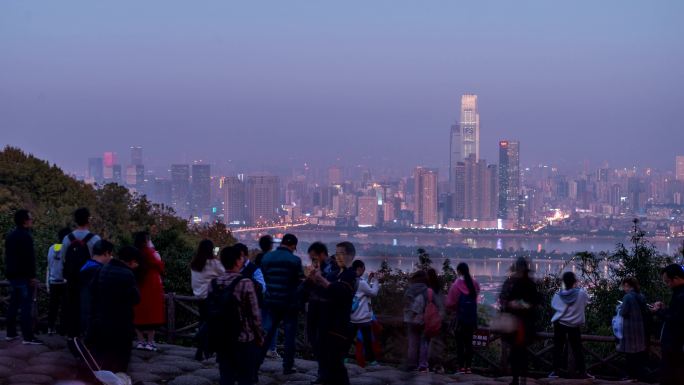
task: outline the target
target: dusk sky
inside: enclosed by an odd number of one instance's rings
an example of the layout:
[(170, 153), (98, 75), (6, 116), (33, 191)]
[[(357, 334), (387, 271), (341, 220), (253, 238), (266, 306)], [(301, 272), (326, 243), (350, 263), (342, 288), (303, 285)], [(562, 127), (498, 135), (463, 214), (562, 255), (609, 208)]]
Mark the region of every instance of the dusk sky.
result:
[(326, 166), (336, 162), (406, 170), (419, 164), (445, 168), (449, 160), (449, 126), (458, 119), (460, 98), (463, 93), (479, 94), (482, 157), (495, 163), (498, 139), (520, 140), (522, 165), (541, 163), (572, 167), (588, 159), (594, 167), (605, 161), (614, 167), (634, 165), (673, 169), (675, 155), (684, 153), (684, 1), (340, 1), (262, 1), (254, 2), (204, 1), (4, 1), (0, 2), (0, 145), (13, 144), (73, 171), (83, 172), (89, 158), (108, 150), (117, 151), (123, 163), (128, 163), (128, 146), (143, 145), (147, 164), (158, 166), (201, 159), (216, 163), (232, 160), (253, 170), (306, 162)]

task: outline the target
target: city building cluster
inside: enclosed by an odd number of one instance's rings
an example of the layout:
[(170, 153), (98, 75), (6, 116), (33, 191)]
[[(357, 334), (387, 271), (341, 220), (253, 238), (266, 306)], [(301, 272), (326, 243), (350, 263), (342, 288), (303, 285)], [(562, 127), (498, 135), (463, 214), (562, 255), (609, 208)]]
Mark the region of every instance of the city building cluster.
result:
[(124, 167), (114, 152), (104, 152), (103, 157), (89, 158), (85, 181), (92, 184), (117, 183), (148, 196), (152, 201), (172, 207), (178, 215), (196, 222), (222, 221), (233, 226), (269, 226), (281, 224), (307, 224), (325, 227), (530, 230), (555, 229), (567, 231), (622, 231), (634, 217), (640, 217), (646, 229), (661, 236), (676, 236), (684, 234), (684, 156), (676, 156), (675, 172), (633, 168), (614, 169), (607, 166), (592, 170), (587, 165), (579, 172), (569, 174), (549, 165), (520, 167), (521, 142), (502, 138), (498, 143), (498, 164), (491, 164), (480, 156), (480, 120), (477, 95), (466, 94), (461, 97), (460, 119), (450, 127), (448, 176), (441, 176), (438, 169), (419, 166), (403, 177), (373, 177), (370, 169), (362, 166), (346, 167), (334, 165), (324, 169), (315, 169), (307, 164), (288, 175), (249, 174), (213, 175), (211, 165), (200, 162), (189, 164), (174, 164), (162, 175), (146, 171), (141, 146), (130, 147), (130, 162)]

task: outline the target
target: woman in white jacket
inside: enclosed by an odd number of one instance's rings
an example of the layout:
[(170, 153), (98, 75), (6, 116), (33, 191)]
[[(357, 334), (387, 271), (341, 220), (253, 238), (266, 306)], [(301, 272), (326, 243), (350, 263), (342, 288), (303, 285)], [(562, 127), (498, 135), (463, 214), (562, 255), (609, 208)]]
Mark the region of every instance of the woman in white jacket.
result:
[(377, 362), (375, 356), (372, 345), (372, 332), (371, 328), (373, 312), (372, 313), (371, 298), (377, 296), (380, 286), (379, 282), (375, 279), (373, 271), (369, 274), (368, 281), (362, 277), (365, 272), (365, 264), (360, 260), (355, 260), (352, 264), (352, 268), (356, 273), (358, 278), (358, 287), (352, 303), (352, 313), (350, 319), (355, 333), (361, 330), (366, 360), (370, 366), (376, 366)]

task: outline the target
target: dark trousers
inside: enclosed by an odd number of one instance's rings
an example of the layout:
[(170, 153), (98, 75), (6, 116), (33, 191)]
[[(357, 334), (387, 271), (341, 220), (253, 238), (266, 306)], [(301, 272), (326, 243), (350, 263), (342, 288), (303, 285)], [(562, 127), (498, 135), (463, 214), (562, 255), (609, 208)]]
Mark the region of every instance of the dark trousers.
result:
[(520, 377), (527, 377), (528, 371), (528, 364), (527, 345), (521, 344), (512, 344), (510, 351), (510, 356), (511, 372), (513, 379), (513, 384), (518, 384)]
[(64, 328), (64, 313), (66, 298), (66, 283), (52, 284), (49, 284), (49, 298), (48, 321), (48, 329), (55, 329), (58, 317), (60, 321), (60, 328)]
[(631, 353), (626, 353), (626, 373), (629, 378), (634, 379), (645, 379), (645, 365), (648, 359), (648, 354), (644, 351), (645, 352)]
[(681, 385), (684, 381), (684, 352), (668, 352), (662, 351), (661, 372), (661, 385)]
[(334, 333), (327, 333), (323, 340), (324, 347), (323, 358), (324, 369), (327, 373), (326, 378), (323, 378), (323, 383), (331, 385), (349, 385), (349, 379), (347, 370), (344, 361), (348, 354), (351, 343), (351, 339), (345, 336)]
[(270, 313), (272, 318), (272, 323), (270, 328), (268, 328), (263, 350), (261, 361), (262, 363), (269, 347), (269, 342), (273, 339), (277, 330), (281, 323), (283, 324), (285, 335), (285, 342), (283, 360), (283, 366), (284, 370), (291, 370), (294, 365), (295, 346), (298, 323), (298, 314), (296, 309), (292, 310), (292, 309), (283, 310), (279, 309), (270, 309)]
[(132, 350), (132, 345), (131, 338), (122, 337), (117, 339), (109, 338), (105, 340), (95, 341), (93, 348), (93, 352), (94, 356), (102, 370), (107, 370), (116, 373), (120, 372), (125, 373), (127, 372)]
[(373, 349), (373, 344), (371, 322), (366, 322), (368, 323), (353, 324), (354, 330), (354, 335), (358, 331), (360, 331), (362, 335), (365, 357), (367, 362), (372, 362), (377, 361)]
[(207, 309), (206, 299), (204, 299), (198, 302), (199, 317), (198, 328), (195, 338), (197, 342), (197, 349), (195, 355), (195, 359), (201, 361), (210, 356), (205, 350), (208, 345), (208, 331), (206, 323), (207, 315), (206, 317)]
[(473, 350), (473, 345), (474, 325), (465, 325), (461, 323), (456, 327), (457, 356), (459, 368), (472, 368)]
[(315, 358), (318, 363), (318, 378), (320, 379), (325, 378), (326, 374), (324, 368), (325, 364), (323, 361), (322, 354), (324, 351), (322, 344), (323, 337), (324, 337), (321, 323), (323, 308), (323, 304), (316, 302), (309, 302), (307, 309), (307, 338), (311, 346)]
[(219, 365), (220, 380), (219, 385), (251, 385), (256, 383), (257, 373), (257, 363), (260, 352), (260, 348), (252, 342), (238, 342), (230, 351), (217, 353), (217, 361)]
[(566, 345), (569, 345), (573, 353), (576, 371), (580, 374), (584, 374), (586, 370), (584, 357), (581, 340), (581, 331), (579, 327), (572, 327), (566, 326), (558, 322), (554, 322), (554, 370), (558, 372), (565, 367), (566, 359), (565, 349)]
[(68, 337), (72, 338), (80, 336), (81, 304), (80, 289), (77, 283), (67, 283), (66, 292), (66, 298), (64, 311), (65, 331)]
[(17, 330), (16, 323), (19, 312), (21, 312), (21, 326), (22, 336), (24, 340), (30, 340), (34, 338), (33, 329), (33, 320), (32, 316), (33, 304), (33, 294), (34, 288), (30, 285), (30, 281), (25, 279), (18, 280), (10, 280), (11, 292), (10, 302), (7, 311), (7, 336), (12, 337), (17, 336)]

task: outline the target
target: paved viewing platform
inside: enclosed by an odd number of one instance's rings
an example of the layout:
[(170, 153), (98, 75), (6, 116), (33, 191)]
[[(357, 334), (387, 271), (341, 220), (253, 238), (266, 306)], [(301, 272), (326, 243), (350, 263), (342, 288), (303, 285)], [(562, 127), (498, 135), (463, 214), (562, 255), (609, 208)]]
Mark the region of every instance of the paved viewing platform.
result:
[[(64, 338), (43, 336), (46, 346), (25, 346), (18, 340), (6, 343), (4, 330), (0, 334), (0, 385), (38, 385), (65, 384), (98, 385), (88, 378), (88, 370), (66, 350), (66, 342)], [(194, 360), (194, 349), (173, 345), (159, 345), (160, 352), (134, 351), (129, 370), (134, 383), (149, 385), (218, 385), (219, 375), (216, 363), (212, 360), (200, 362)], [(467, 375), (453, 375), (408, 373), (389, 366), (378, 366), (365, 369), (353, 364), (347, 364), (352, 385), (400, 385), (407, 384), (432, 385), (453, 384), (476, 385), (506, 385), (511, 381), (510, 377), (491, 378), (475, 374)], [(317, 365), (314, 361), (298, 360), (294, 361), (297, 373), (283, 376), (281, 360), (271, 360), (267, 359), (260, 371), (260, 385), (290, 384), (295, 385), (308, 385), (315, 377)], [(528, 379), (527, 385), (600, 385), (619, 384), (619, 381), (593, 380), (544, 379)]]

